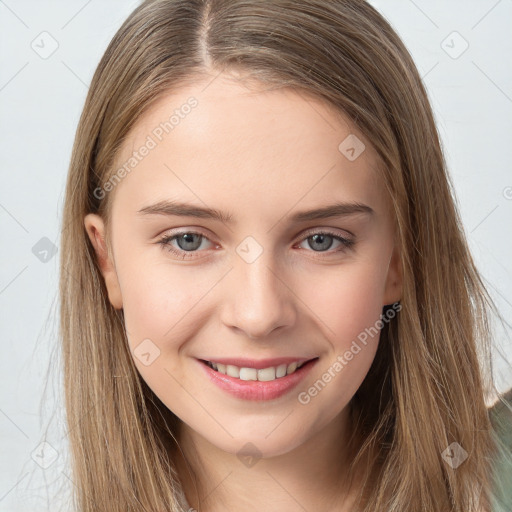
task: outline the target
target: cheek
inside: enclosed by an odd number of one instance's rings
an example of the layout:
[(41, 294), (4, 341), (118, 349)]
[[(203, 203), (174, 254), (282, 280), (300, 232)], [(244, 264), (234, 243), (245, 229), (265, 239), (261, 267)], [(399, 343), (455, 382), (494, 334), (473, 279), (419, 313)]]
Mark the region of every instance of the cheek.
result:
[(370, 260), (366, 265), (363, 261), (353, 265), (342, 265), (336, 269), (332, 268), (317, 274), (308, 279), (306, 286), (300, 294), (304, 297), (309, 297), (307, 302), (325, 327), (325, 336), (329, 339), (336, 350), (343, 350), (366, 329), (374, 325), (382, 313), (385, 276), (384, 270), (377, 260)]
[(367, 264), (361, 261), (353, 265), (341, 266), (334, 272), (332, 268), (324, 275), (316, 275), (313, 288), (309, 282), (308, 289), (313, 291), (309, 296), (308, 304), (318, 316), (319, 320), (318, 324), (331, 345), (328, 356), (321, 367), (312, 386), (301, 390), (299, 397), (299, 403), (306, 405), (313, 402), (319, 411), (323, 411), (320, 420), (327, 421), (347, 405), (363, 381), (374, 359), (379, 340), (385, 272), (378, 259), (370, 259)]
[[(144, 380), (160, 399), (172, 410), (182, 411), (190, 409), (189, 394), (183, 392), (181, 383), (186, 381), (187, 373), (180, 363), (180, 348), (200, 330), (201, 324), (197, 317), (205, 314), (201, 299), (206, 296), (219, 277), (211, 274), (194, 272), (193, 268), (180, 267), (160, 261), (132, 257), (123, 261), (118, 265), (123, 301), (124, 318), (130, 351), (136, 368)], [(190, 392), (195, 395), (201, 392), (191, 387)]]
[[(123, 299), (124, 319), (130, 345), (132, 351), (143, 339), (151, 339), (157, 344), (162, 352), (177, 350), (178, 342), (182, 343), (185, 337), (192, 334), (192, 325), (200, 304), (201, 299), (205, 296), (219, 278), (209, 273), (194, 271), (193, 267), (180, 266), (162, 261), (162, 257), (139, 258), (135, 257), (122, 260), (118, 266), (118, 272)], [(165, 339), (165, 345), (161, 342)], [(174, 344), (172, 340), (178, 340)]]

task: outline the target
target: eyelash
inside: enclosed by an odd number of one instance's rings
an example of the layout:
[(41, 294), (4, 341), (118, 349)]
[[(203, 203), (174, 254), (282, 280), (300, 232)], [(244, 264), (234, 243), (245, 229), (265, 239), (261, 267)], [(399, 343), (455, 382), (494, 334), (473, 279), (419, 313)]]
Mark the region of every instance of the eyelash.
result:
[[(162, 245), (162, 247), (181, 259), (189, 259), (194, 258), (193, 253), (202, 252), (197, 250), (193, 251), (186, 251), (179, 249), (177, 249), (171, 245), (172, 241), (185, 234), (190, 234), (197, 235), (203, 238), (209, 240), (203, 233), (192, 231), (183, 231), (169, 235), (164, 235), (157, 243)], [(297, 242), (301, 243), (315, 235), (327, 235), (339, 241), (342, 245), (338, 249), (325, 251), (315, 251), (311, 250), (307, 252), (313, 252), (319, 254), (332, 254), (341, 252), (351, 248), (355, 245), (355, 240), (345, 238), (334, 232), (327, 230), (322, 231), (310, 231)]]

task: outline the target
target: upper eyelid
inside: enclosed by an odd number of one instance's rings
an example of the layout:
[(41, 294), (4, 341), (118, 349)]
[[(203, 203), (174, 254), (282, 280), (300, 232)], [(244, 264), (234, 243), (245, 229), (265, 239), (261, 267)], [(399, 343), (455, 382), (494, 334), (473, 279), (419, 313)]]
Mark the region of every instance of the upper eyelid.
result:
[[(340, 229), (341, 228), (326, 227), (324, 228), (308, 228), (303, 231), (300, 235), (297, 235), (302, 238), (307, 238), (309, 234), (316, 234), (323, 233), (328, 234), (332, 232), (332, 236), (338, 236), (344, 239), (350, 238), (339, 233)], [(355, 237), (355, 235), (347, 230), (340, 230), (349, 234), (350, 237)]]

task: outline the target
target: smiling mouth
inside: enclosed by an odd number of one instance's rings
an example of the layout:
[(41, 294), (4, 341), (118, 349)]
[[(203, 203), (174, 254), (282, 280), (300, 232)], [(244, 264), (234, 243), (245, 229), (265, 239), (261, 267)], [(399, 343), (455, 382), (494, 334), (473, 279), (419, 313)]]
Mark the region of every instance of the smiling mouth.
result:
[(307, 361), (295, 362), (287, 364), (283, 364), (266, 368), (260, 369), (244, 367), (240, 367), (233, 365), (228, 365), (205, 360), (199, 360), (204, 364), (213, 370), (224, 375), (245, 381), (262, 381), (266, 382), (280, 379), (294, 373), (299, 369), (308, 364), (318, 359), (318, 357)]

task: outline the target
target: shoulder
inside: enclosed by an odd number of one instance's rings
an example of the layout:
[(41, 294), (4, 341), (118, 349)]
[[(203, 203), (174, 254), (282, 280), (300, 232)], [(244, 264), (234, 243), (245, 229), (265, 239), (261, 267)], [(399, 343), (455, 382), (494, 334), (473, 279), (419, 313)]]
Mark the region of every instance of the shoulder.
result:
[(494, 432), (498, 448), (497, 454), (494, 463), (494, 471), (493, 478), (494, 482), (493, 505), (493, 512), (507, 512), (512, 510), (512, 387), (489, 406), (489, 416)]

